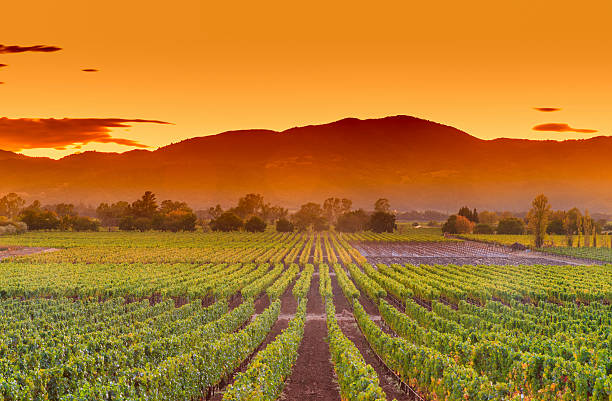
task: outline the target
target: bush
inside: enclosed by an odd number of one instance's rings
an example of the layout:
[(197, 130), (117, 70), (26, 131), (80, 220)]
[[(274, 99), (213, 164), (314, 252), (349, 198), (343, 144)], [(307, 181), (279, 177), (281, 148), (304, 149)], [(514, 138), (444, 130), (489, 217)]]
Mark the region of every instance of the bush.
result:
[(488, 224), (478, 223), (474, 228), (473, 232), (476, 234), (494, 234), (495, 230), (493, 229), (495, 228)]
[(506, 218), (499, 221), (496, 232), (498, 234), (513, 235), (525, 234), (525, 225), (522, 219), (511, 217), (510, 218)]
[(260, 217), (256, 216), (252, 216), (245, 224), (245, 230), (249, 232), (261, 232), (265, 231), (266, 228), (266, 224)]
[(195, 231), (196, 227), (197, 217), (193, 212), (180, 210), (176, 210), (171, 212), (166, 215), (162, 215), (161, 222), (161, 230), (166, 231), (176, 232), (181, 231)]
[(558, 219), (553, 219), (548, 225), (546, 229), (547, 234), (553, 234), (562, 235), (566, 234), (566, 230), (562, 221)]
[(134, 222), (134, 218), (131, 216), (126, 216), (120, 220), (118, 226), (120, 230), (125, 231), (131, 231), (135, 229)]
[(395, 215), (380, 211), (374, 213), (370, 218), (369, 225), (369, 229), (377, 233), (387, 232), (392, 233), (396, 228), (395, 219)]
[(30, 208), (22, 211), (20, 216), (20, 220), (25, 223), (30, 230), (48, 230), (55, 229), (59, 228), (60, 221), (56, 214), (52, 211)]
[(223, 212), (216, 220), (211, 221), (210, 226), (213, 231), (224, 231), (222, 232), (236, 231), (240, 230), (243, 226), (243, 221), (235, 214), (231, 212)]
[(276, 221), (276, 231), (281, 232), (293, 232), (295, 229), (294, 225), (289, 220), (282, 218)]
[(335, 229), (340, 232), (347, 232), (351, 233), (360, 231), (364, 231), (368, 225), (368, 217), (366, 213), (361, 209), (349, 212), (339, 215)]
[(153, 221), (151, 218), (145, 217), (138, 217), (133, 220), (133, 223), (134, 229), (138, 230), (142, 232), (147, 231), (152, 229), (153, 225)]
[(441, 230), (445, 233), (456, 234), (460, 234), (469, 233), (473, 231), (474, 227), (474, 223), (465, 217), (460, 215), (451, 215), (443, 226)]
[(14, 222), (7, 219), (2, 219), (0, 216), (0, 235), (5, 235), (18, 234), (25, 233), (28, 228), (26, 224), (22, 222)]
[(76, 217), (71, 217), (70, 222), (70, 227), (75, 231), (98, 231), (101, 225), (98, 220), (87, 217), (74, 216)]

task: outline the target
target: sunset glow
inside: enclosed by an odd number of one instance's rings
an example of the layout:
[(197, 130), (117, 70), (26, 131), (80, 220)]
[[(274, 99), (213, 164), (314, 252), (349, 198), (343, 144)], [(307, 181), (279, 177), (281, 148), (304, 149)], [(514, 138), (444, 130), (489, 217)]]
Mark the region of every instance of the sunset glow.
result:
[[(13, 17), (3, 19), (0, 59), (0, 101), (6, 119), (142, 119), (168, 122), (173, 124), (129, 124), (129, 128), (110, 127), (110, 136), (128, 141), (80, 142), (59, 146), (42, 141), (41, 148), (21, 147), (21, 154), (57, 157), (84, 150), (126, 151), (140, 144), (155, 148), (188, 138), (237, 129), (258, 128), (281, 130), (296, 126), (324, 123), (347, 117), (372, 118), (403, 113), (447, 124), (484, 139), (503, 137), (539, 139), (583, 138), (612, 134), (611, 106), (612, 32), (609, 28), (612, 3), (606, 0), (595, 0), (582, 7), (571, 1), (455, 2), (385, 2), (380, 4), (356, 2), (309, 2), (306, 7), (278, 1), (236, 3), (188, 1), (85, 2), (68, 0), (53, 2), (8, 2), (2, 12)], [(543, 124), (563, 124), (583, 130), (533, 130)], [(8, 133), (0, 130), (0, 149), (15, 150), (21, 146), (6, 147)]]

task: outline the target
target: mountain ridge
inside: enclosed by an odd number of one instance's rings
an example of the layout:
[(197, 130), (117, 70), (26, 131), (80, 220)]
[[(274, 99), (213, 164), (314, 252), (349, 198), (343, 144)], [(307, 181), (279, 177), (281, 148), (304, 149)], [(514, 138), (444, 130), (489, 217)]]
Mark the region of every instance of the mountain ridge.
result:
[(433, 208), (451, 210), (464, 203), (489, 208), (524, 209), (535, 194), (545, 192), (561, 207), (577, 205), (602, 210), (612, 209), (612, 171), (607, 160), (612, 152), (612, 137), (601, 136), (583, 140), (549, 141), (502, 138), (483, 140), (450, 126), (414, 117), (400, 115), (376, 119), (347, 118), (321, 125), (310, 125), (279, 131), (260, 129), (227, 131), (214, 135), (194, 137), (153, 150), (135, 150), (122, 153), (84, 152), (59, 159), (33, 158), (9, 152), (0, 152), (0, 172), (4, 172), (0, 185), (0, 192), (16, 191), (29, 198), (42, 198), (46, 201), (80, 201), (92, 203), (134, 198), (145, 190), (153, 190), (163, 198), (183, 199), (200, 208), (216, 202), (229, 204), (246, 192), (259, 192), (271, 200), (293, 207), (307, 201), (320, 201), (330, 196), (350, 197), (359, 206), (367, 206), (379, 197), (387, 197), (399, 208)]

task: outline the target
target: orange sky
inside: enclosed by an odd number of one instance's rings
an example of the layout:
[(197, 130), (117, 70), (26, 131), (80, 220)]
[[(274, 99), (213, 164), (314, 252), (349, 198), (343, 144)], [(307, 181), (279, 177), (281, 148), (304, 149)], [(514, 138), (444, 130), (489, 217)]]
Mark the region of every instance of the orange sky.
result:
[[(612, 134), (612, 29), (608, 28), (612, 10), (611, 0), (595, 0), (579, 3), (569, 0), (457, 1), (303, 2), (271, 1), (249, 2), (72, 0), (30, 2), (12, 1), (2, 5), (1, 45), (49, 45), (61, 47), (61, 52), (0, 54), (0, 83), (0, 118), (105, 118), (163, 120), (174, 125), (136, 123), (130, 128), (112, 128), (112, 136), (156, 147), (187, 138), (233, 129), (254, 128), (284, 129), (298, 125), (322, 123), (350, 116), (363, 118), (407, 114), (455, 126), (481, 138), (509, 137), (566, 139)], [(533, 126), (550, 123), (567, 124), (574, 128), (599, 131), (592, 133), (533, 131)], [(125, 151), (134, 148), (115, 143), (88, 143), (81, 150)], [(21, 153), (57, 157), (76, 151), (69, 146), (67, 150), (29, 149)], [(561, 111), (546, 113), (535, 111), (532, 107), (560, 107)], [(86, 68), (96, 68), (99, 72), (81, 72)]]

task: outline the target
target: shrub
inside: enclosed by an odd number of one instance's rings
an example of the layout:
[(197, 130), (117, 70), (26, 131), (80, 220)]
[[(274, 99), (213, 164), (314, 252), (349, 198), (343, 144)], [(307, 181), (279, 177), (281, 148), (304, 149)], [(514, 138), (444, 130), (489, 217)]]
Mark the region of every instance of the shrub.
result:
[(223, 212), (216, 220), (211, 221), (210, 226), (213, 231), (222, 231), (227, 232), (232, 231), (236, 231), (240, 230), (243, 226), (243, 221), (235, 214), (231, 212)]
[(368, 223), (368, 217), (366, 213), (361, 209), (349, 212), (339, 215), (335, 229), (340, 232), (349, 232), (351, 233), (366, 230)]
[(369, 225), (369, 229), (377, 233), (387, 232), (391, 233), (395, 230), (396, 226), (395, 221), (395, 215), (380, 211), (374, 213), (370, 218)]
[(245, 230), (249, 232), (261, 232), (265, 231), (266, 228), (266, 224), (260, 217), (256, 216), (252, 216), (245, 224)]
[(510, 218), (506, 218), (499, 221), (498, 225), (496, 230), (497, 234), (516, 235), (525, 233), (525, 225), (522, 219), (511, 217)]
[(293, 232), (295, 228), (293, 224), (289, 220), (282, 218), (276, 221), (276, 231), (281, 232)]
[(487, 224), (479, 223), (474, 228), (473, 232), (476, 234), (494, 234), (495, 230), (494, 229), (491, 225)]

